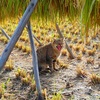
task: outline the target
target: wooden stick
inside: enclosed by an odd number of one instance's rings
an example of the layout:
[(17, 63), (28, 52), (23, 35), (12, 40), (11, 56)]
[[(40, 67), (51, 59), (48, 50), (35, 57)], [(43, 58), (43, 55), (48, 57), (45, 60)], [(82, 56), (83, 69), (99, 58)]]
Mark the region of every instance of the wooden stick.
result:
[[(69, 53), (71, 58), (74, 59), (75, 57), (72, 52), (69, 46), (68, 45), (66, 39), (65, 41), (66, 47)], [(64, 38), (64, 36), (63, 36), (57, 23), (56, 22), (56, 27), (57, 31), (61, 38)]]
[(39, 40), (33, 33), (32, 35), (35, 39), (40, 45), (41, 47), (43, 45)]
[(33, 63), (34, 69), (33, 67), (34, 74), (36, 85), (37, 90), (38, 94), (38, 100), (43, 100), (43, 96), (42, 95), (40, 81), (39, 76), (38, 63), (37, 57), (36, 50), (32, 36), (32, 31), (30, 23), (30, 22), (29, 20), (27, 27), (28, 32), (31, 46), (32, 52)]
[(66, 47), (69, 53), (71, 58), (74, 59), (75, 57), (72, 52), (69, 46), (68, 45), (66, 39), (65, 41)]
[(37, 0), (31, 0), (31, 1), (26, 10), (24, 14), (17, 27), (13, 35), (7, 45), (0, 58), (0, 71), (1, 71), (6, 62), (8, 58), (16, 43), (21, 35), (22, 32), (30, 17), (37, 3)]
[(57, 31), (61, 38), (65, 38), (63, 36), (57, 23), (56, 22), (56, 27)]
[(0, 27), (0, 29), (2, 32), (6, 37), (6, 38), (10, 40), (10, 36), (4, 31), (2, 27)]
[[(43, 45), (39, 40), (33, 33), (32, 35), (35, 39), (40, 45), (41, 47)], [(28, 26), (26, 25), (27, 30), (28, 28)]]

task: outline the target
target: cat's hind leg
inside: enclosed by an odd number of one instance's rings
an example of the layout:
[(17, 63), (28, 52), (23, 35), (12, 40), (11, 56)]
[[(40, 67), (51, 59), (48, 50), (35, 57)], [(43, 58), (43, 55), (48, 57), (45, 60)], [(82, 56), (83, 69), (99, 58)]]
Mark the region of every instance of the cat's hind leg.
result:
[(41, 69), (43, 69), (41, 65), (38, 65), (39, 72), (43, 70)]
[(43, 71), (46, 70), (47, 66), (47, 64), (43, 63), (38, 65), (39, 69), (39, 71)]
[(54, 72), (53, 63), (53, 61), (51, 60), (49, 61), (48, 62), (49, 68), (51, 72)]

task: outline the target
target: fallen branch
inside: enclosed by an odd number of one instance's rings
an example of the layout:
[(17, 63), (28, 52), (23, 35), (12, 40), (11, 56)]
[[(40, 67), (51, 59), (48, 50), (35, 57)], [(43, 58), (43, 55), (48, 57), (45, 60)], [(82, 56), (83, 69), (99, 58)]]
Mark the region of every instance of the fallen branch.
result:
[[(68, 45), (66, 39), (65, 41), (66, 47), (69, 53), (71, 58), (74, 59), (75, 58), (69, 46)], [(61, 38), (64, 38), (64, 36), (63, 36), (57, 23), (56, 22), (56, 27), (57, 31)]]
[(0, 29), (2, 32), (6, 37), (6, 38), (10, 40), (10, 36), (3, 30), (4, 29), (0, 27)]

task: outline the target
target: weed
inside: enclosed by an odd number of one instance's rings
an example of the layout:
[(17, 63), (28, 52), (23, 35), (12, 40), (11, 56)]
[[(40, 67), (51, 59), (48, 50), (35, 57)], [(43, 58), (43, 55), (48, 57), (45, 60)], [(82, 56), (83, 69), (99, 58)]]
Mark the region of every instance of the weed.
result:
[(94, 84), (100, 84), (100, 75), (92, 74), (90, 76), (91, 83)]
[(87, 52), (89, 56), (93, 56), (95, 54), (96, 50), (95, 48), (91, 50), (87, 50)]
[(21, 78), (21, 81), (23, 85), (29, 85), (30, 82), (26, 76), (25, 78)]
[(61, 54), (63, 55), (61, 56), (66, 56), (67, 54), (67, 50), (66, 49), (62, 49)]
[(3, 89), (2, 84), (0, 84), (0, 98), (2, 98), (2, 96), (4, 93), (4, 87)]
[(72, 48), (73, 48), (73, 44), (70, 44), (69, 47)]
[(19, 67), (15, 73), (17, 79), (25, 78), (27, 75), (26, 71), (20, 68)]
[(83, 46), (82, 48), (81, 46), (81, 50), (84, 55), (86, 52), (86, 48)]
[(82, 44), (82, 39), (79, 39), (78, 42), (78, 44)]
[(77, 60), (81, 60), (81, 59), (83, 55), (82, 54), (78, 54), (77, 56)]
[(87, 59), (87, 63), (90, 64), (94, 64), (94, 59), (90, 57), (88, 58)]
[(6, 71), (10, 71), (14, 69), (14, 62), (10, 59), (6, 62), (5, 69)]
[(77, 77), (82, 77), (82, 78), (87, 76), (87, 72), (78, 66), (76, 70), (77, 74)]
[(50, 100), (62, 100), (62, 95), (59, 91), (58, 93), (55, 93)]
[(0, 86), (0, 100), (4, 94), (8, 84), (10, 82), (10, 78), (9, 77), (5, 83), (1, 83)]

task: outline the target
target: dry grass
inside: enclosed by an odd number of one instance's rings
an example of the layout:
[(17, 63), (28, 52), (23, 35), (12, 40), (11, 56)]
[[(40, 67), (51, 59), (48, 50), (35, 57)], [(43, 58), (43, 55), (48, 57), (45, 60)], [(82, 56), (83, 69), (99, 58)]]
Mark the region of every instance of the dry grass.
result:
[(87, 58), (87, 63), (90, 64), (94, 64), (94, 59), (92, 57), (88, 57), (90, 58)]
[(24, 70), (20, 68), (19, 67), (15, 73), (17, 79), (26, 78), (27, 74), (28, 73)]
[(2, 86), (2, 84), (0, 84), (0, 98), (1, 100), (3, 93), (4, 95), (4, 90)]
[(93, 56), (95, 54), (96, 50), (94, 47), (92, 50), (87, 50), (87, 52), (89, 56)]
[(81, 60), (83, 55), (82, 54), (78, 54), (76, 58), (78, 59), (76, 60)]
[(66, 56), (67, 54), (67, 50), (66, 49), (62, 49), (61, 54), (62, 56)]
[(87, 74), (86, 70), (84, 70), (80, 67), (78, 66), (76, 70), (77, 74), (77, 77), (81, 77), (82, 78), (87, 76)]
[(10, 59), (6, 62), (6, 65), (4, 67), (6, 71), (10, 71), (14, 69), (14, 61)]
[(90, 76), (91, 83), (95, 85), (96, 84), (100, 84), (100, 75), (92, 74)]

